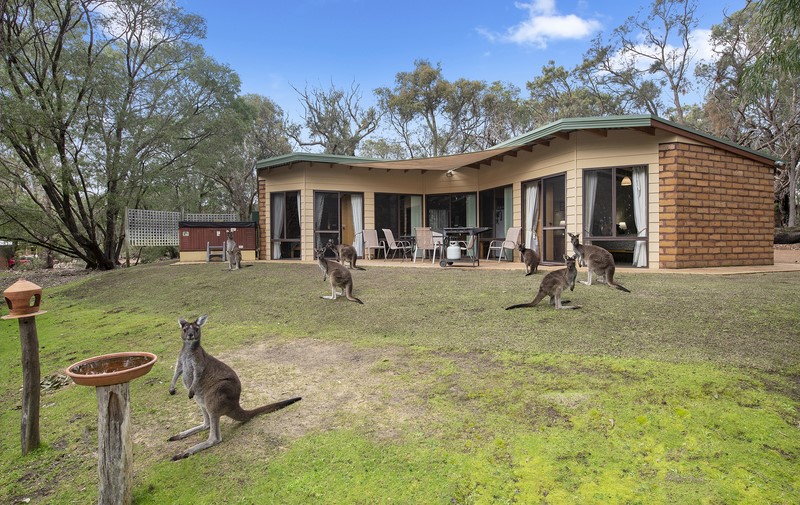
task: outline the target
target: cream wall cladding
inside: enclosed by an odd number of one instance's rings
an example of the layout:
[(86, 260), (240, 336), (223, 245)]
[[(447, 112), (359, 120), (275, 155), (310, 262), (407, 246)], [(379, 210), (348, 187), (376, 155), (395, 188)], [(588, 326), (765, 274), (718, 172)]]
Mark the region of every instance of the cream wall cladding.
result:
[[(565, 176), (566, 226), (568, 232), (580, 233), (583, 228), (583, 174), (585, 170), (618, 167), (646, 166), (648, 175), (647, 198), (648, 220), (648, 269), (661, 267), (660, 250), (663, 250), (660, 211), (662, 204), (659, 146), (671, 143), (703, 146), (712, 145), (738, 158), (745, 158), (768, 168), (776, 161), (763, 155), (653, 116), (618, 116), (605, 118), (578, 118), (561, 120), (506, 142), (491, 150), (439, 158), (387, 161), (331, 155), (293, 154), (258, 162), (260, 207), (261, 213), (261, 258), (268, 258), (270, 211), (270, 192), (301, 190), (301, 224), (302, 260), (313, 260), (314, 232), (314, 191), (332, 191), (364, 194), (364, 228), (375, 228), (375, 193), (388, 193), (422, 195), (474, 192), (511, 185), (512, 190), (514, 227), (522, 225), (524, 209), (522, 187), (525, 182), (561, 174)], [(687, 166), (676, 170), (692, 170)]]

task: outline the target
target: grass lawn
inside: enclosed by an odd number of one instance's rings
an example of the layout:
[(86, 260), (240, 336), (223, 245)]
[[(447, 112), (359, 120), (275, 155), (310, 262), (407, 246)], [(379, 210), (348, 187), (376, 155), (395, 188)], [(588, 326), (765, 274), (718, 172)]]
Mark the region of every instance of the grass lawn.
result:
[[(137, 350), (154, 352), (160, 359), (149, 374), (130, 383), (135, 474), (134, 502), (138, 504), (297, 503), (417, 503), (432, 504), (503, 503), (800, 503), (800, 274), (708, 276), (618, 271), (615, 279), (633, 292), (628, 294), (600, 285), (579, 285), (566, 298), (583, 309), (559, 312), (546, 305), (506, 312), (503, 307), (531, 300), (544, 274), (466, 268), (428, 269), (376, 267), (364, 262), (365, 271), (354, 271), (355, 293), (366, 305), (320, 299), (331, 292), (316, 264), (257, 264), (232, 273), (219, 264), (135, 267), (96, 275), (43, 291), (46, 314), (37, 318), (43, 377), (60, 373), (74, 361), (104, 353)], [(20, 456), (21, 350), (15, 321), (0, 321), (0, 503), (88, 504), (97, 501), (97, 404), (93, 389), (72, 384), (43, 393), (41, 407), (42, 448), (25, 457)], [(302, 402), (242, 424), (223, 418), (221, 444), (177, 463), (169, 459), (208, 435), (167, 443), (169, 437), (202, 421), (199, 411), (182, 386), (174, 397), (167, 390), (181, 343), (177, 317), (193, 318), (209, 314), (203, 333), (204, 349), (232, 366), (242, 379), (244, 408), (301, 395)], [(11, 282), (0, 274), (3, 290)]]

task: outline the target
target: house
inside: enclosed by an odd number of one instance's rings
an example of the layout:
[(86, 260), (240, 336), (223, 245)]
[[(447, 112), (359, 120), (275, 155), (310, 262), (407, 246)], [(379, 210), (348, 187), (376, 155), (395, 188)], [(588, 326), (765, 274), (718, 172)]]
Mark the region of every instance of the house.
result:
[(299, 258), (313, 261), (313, 248), (332, 240), (361, 246), (361, 230), (390, 228), (396, 237), (413, 235), (415, 227), (484, 226), (491, 230), (481, 235), (481, 255), (492, 238), (504, 237), (507, 227), (520, 225), (525, 244), (538, 249), (544, 263), (559, 264), (570, 250), (567, 233), (579, 233), (582, 242), (610, 249), (618, 265), (652, 269), (744, 265), (764, 265), (773, 263), (773, 180), (777, 159), (652, 115), (562, 119), (481, 152), (431, 158), (390, 161), (327, 154), (293, 153), (257, 162), (261, 232), (259, 257), (263, 259)]

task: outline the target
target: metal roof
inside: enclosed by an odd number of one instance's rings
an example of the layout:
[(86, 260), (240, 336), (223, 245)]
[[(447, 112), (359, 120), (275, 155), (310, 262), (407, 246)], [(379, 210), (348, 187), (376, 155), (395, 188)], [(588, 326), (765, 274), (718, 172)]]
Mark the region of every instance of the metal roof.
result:
[(418, 158), (396, 161), (351, 156), (311, 153), (294, 153), (261, 160), (256, 163), (256, 170), (275, 168), (301, 162), (321, 163), (370, 168), (381, 168), (389, 170), (406, 170), (443, 171), (465, 167), (478, 168), (482, 164), (519, 150), (529, 150), (536, 144), (547, 144), (555, 138), (568, 138), (570, 133), (578, 131), (589, 131), (603, 135), (610, 129), (631, 129), (654, 135), (656, 129), (673, 133), (729, 151), (766, 164), (774, 164), (779, 158), (763, 153), (679, 124), (651, 115), (627, 115), (617, 116), (573, 118), (562, 119), (501, 143), (488, 150), (462, 154), (428, 158)]

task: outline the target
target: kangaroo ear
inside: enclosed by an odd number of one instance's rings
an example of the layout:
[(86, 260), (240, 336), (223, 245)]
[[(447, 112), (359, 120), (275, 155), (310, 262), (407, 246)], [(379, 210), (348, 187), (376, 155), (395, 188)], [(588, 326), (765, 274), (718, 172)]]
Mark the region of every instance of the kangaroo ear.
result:
[(178, 319), (180, 327), (182, 328), (189, 323), (184, 319), (182, 317)]
[(207, 315), (202, 315), (197, 319), (196, 324), (199, 326), (203, 326), (206, 321), (208, 317)]
[(564, 253), (563, 257), (566, 262), (569, 258), (566, 254), (565, 255)]

